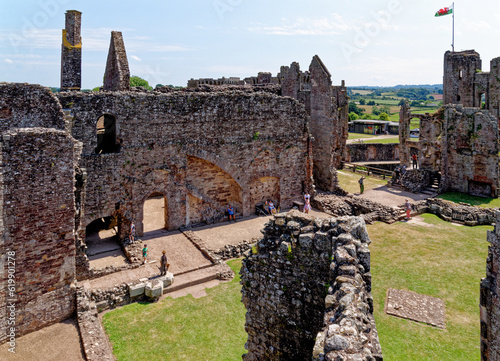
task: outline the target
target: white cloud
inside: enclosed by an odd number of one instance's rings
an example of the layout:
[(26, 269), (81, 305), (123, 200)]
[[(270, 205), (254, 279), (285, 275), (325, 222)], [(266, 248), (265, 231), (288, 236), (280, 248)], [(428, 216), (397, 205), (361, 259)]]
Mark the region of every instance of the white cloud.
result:
[(10, 59), (4, 59), (6, 63), (7, 62), (9, 64), (13, 64), (14, 62)]
[(130, 58), (136, 61), (139, 61), (139, 63), (142, 59), (139, 57), (134, 55), (130, 55)]
[(317, 18), (299, 17), (292, 21), (286, 18), (282, 18), (280, 25), (273, 25), (257, 24), (247, 29), (253, 32), (275, 35), (295, 36), (299, 35), (316, 36), (337, 35), (352, 28), (339, 14), (335, 13), (328, 17)]
[(255, 66), (237, 65), (217, 65), (213, 66), (210, 66), (205, 69), (212, 74), (221, 74), (219, 76), (225, 76), (227, 77), (232, 76), (241, 77), (252, 76), (256, 76), (259, 72), (266, 71), (262, 69)]

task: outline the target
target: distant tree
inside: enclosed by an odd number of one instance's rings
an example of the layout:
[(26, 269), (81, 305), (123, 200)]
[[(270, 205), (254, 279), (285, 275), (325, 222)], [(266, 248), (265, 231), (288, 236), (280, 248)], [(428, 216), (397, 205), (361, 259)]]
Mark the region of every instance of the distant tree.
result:
[(380, 109), (376, 106), (373, 106), (372, 109), (372, 114), (376, 116), (377, 116), (381, 113)]
[(381, 120), (388, 121), (391, 119), (389, 119), (389, 115), (387, 113), (383, 112), (379, 115), (379, 119)]
[(147, 81), (137, 76), (131, 76), (130, 79), (130, 86), (132, 87), (141, 86), (147, 89), (148, 90), (152, 90), (152, 88)]
[(380, 111), (381, 113), (384, 112), (388, 114), (390, 114), (391, 110), (389, 105), (385, 104), (387, 105), (383, 105), (380, 107)]
[(435, 100), (435, 97), (431, 95), (427, 98), (430, 100)]
[(407, 100), (408, 99), (401, 99), (398, 104), (398, 106), (400, 106), (404, 105)]
[(363, 115), (362, 115), (360, 119), (371, 119), (374, 117), (369, 114), (365, 114)]
[(364, 99), (360, 99), (359, 102), (360, 105), (365, 105), (366, 104), (366, 100)]
[(356, 114), (361, 116), (365, 111), (364, 109), (357, 106), (354, 102), (350, 102), (349, 105), (349, 113), (352, 112), (356, 113)]
[(368, 101), (367, 105), (372, 106), (376, 105), (375, 104), (375, 101), (373, 100), (369, 100), (371, 101)]
[(93, 91), (100, 91), (101, 87), (96, 87), (91, 90)]
[(410, 106), (420, 106), (420, 104), (421, 102), (417, 100), (413, 100), (412, 102), (411, 100)]
[(355, 120), (359, 119), (359, 118), (358, 114), (354, 113), (355, 112), (350, 112), (348, 116), (349, 116), (349, 120)]
[(165, 85), (161, 84), (156, 84), (155, 88), (163, 87)]

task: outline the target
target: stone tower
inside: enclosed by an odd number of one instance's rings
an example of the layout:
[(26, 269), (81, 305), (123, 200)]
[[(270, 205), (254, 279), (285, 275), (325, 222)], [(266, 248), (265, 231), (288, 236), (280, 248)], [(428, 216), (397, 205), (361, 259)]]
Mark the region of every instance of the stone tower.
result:
[(66, 12), (65, 29), (62, 30), (62, 41), (61, 64), (61, 91), (77, 90), (81, 90), (81, 58), (82, 54), (81, 31), (81, 12), (74, 10), (70, 10)]
[(111, 31), (111, 38), (106, 67), (104, 78), (104, 83), (103, 90), (115, 91), (130, 90), (130, 72), (122, 34), (121, 32), (115, 31)]
[(473, 50), (459, 52), (454, 52), (446, 51), (444, 58), (443, 96), (443, 105), (450, 104), (461, 104), (467, 107), (481, 107), (481, 99), (475, 96), (475, 83), (476, 73), (481, 70), (481, 60), (479, 54)]

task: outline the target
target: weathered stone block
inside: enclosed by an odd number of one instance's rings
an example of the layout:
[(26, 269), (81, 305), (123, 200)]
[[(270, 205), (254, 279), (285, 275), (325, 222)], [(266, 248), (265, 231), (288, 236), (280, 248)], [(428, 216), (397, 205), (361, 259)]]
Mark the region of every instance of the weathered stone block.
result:
[(146, 283), (138, 283), (140, 284), (130, 285), (129, 286), (129, 292), (130, 298), (136, 297), (144, 294), (145, 292)]
[(147, 297), (154, 300), (154, 299), (158, 299), (163, 293), (163, 282), (157, 282), (157, 283), (153, 285), (152, 283), (148, 282), (145, 287), (145, 293), (146, 297)]

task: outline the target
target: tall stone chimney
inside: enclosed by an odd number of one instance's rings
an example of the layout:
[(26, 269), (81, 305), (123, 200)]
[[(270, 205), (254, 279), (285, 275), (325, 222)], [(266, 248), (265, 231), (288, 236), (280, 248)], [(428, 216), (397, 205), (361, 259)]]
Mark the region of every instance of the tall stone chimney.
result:
[(61, 71), (61, 91), (77, 90), (81, 90), (81, 57), (82, 53), (81, 32), (81, 12), (74, 10), (68, 10), (66, 13), (65, 27), (62, 31)]

